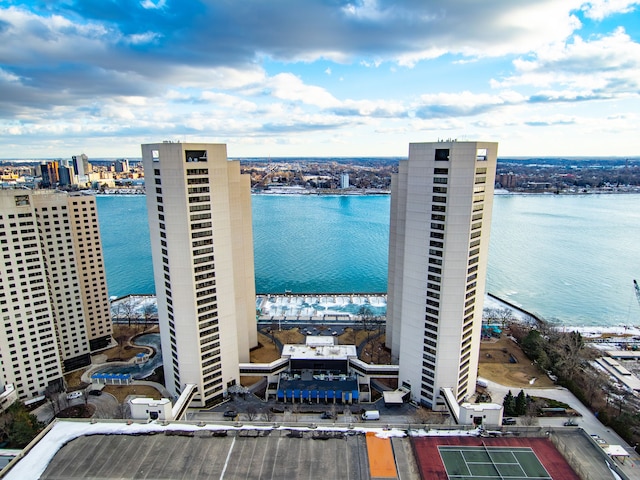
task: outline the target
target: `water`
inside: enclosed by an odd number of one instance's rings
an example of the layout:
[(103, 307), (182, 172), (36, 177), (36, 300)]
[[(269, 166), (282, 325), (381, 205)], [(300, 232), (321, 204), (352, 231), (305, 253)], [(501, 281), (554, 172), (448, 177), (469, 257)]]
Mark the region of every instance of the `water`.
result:
[(386, 292), (389, 216), (389, 196), (334, 196), (254, 195), (252, 199), (254, 235), (256, 289), (257, 293), (283, 292), (288, 289), (295, 293), (316, 293), (320, 292), (343, 293), (375, 293)]
[(146, 378), (154, 372), (154, 370), (162, 365), (162, 355), (160, 345), (160, 334), (154, 333), (141, 335), (133, 340), (133, 344), (153, 347), (155, 351), (155, 355), (146, 362), (141, 364), (120, 365), (108, 366), (96, 370), (95, 374), (102, 373), (106, 373), (131, 374), (133, 379), (137, 380)]
[[(595, 325), (640, 324), (640, 307), (635, 299), (632, 280), (640, 277), (640, 257), (636, 249), (640, 235), (640, 195), (581, 195), (571, 196), (531, 195), (495, 196), (487, 283), (488, 291), (549, 319), (554, 319), (566, 325)], [(389, 211), (390, 196), (281, 196), (253, 195), (253, 211), (256, 285), (257, 292), (282, 293), (286, 290), (309, 293), (331, 292), (352, 293), (377, 293), (386, 291)], [(98, 207), (110, 295), (154, 293), (154, 289), (145, 200), (144, 196), (99, 196)]]

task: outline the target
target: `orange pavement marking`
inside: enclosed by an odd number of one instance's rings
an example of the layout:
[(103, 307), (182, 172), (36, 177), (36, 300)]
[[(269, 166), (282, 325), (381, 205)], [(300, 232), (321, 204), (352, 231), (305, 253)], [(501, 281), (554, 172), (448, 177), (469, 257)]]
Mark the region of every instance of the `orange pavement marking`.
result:
[(376, 437), (374, 432), (366, 432), (366, 440), (368, 457), (370, 474), (372, 478), (397, 478), (396, 466), (390, 439), (388, 438), (380, 438)]

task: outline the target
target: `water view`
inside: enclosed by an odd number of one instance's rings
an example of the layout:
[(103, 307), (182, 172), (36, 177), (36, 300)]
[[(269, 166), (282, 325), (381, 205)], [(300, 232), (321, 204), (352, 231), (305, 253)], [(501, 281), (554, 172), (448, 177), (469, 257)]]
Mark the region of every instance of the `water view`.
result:
[[(566, 325), (640, 325), (640, 309), (633, 290), (633, 278), (640, 278), (640, 256), (635, 249), (640, 235), (640, 194), (622, 195), (499, 195), (495, 197), (488, 274), (488, 291), (549, 319), (554, 319)], [(253, 195), (253, 213), (256, 287), (258, 293), (386, 293), (389, 214), (390, 196), (335, 196)], [(110, 296), (155, 293), (144, 196), (100, 196), (98, 205)]]

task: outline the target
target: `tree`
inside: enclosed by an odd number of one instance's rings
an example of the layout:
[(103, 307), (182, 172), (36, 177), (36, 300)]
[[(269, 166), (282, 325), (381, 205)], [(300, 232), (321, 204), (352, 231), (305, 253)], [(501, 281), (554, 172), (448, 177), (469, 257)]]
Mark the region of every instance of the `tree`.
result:
[(132, 297), (128, 296), (121, 305), (121, 309), (124, 315), (127, 319), (129, 328), (131, 326), (131, 322), (135, 315), (135, 306)]
[(148, 329), (148, 324), (153, 314), (156, 313), (156, 307), (150, 302), (145, 302), (143, 307), (144, 325), (144, 330)]
[(248, 420), (251, 421), (255, 420), (257, 416), (257, 411), (255, 407), (253, 406), (248, 406), (246, 410), (246, 415)]
[(269, 408), (265, 408), (262, 412), (265, 421), (270, 422), (275, 416), (274, 412)]
[(559, 373), (565, 377), (569, 378), (573, 377), (576, 372), (579, 368), (582, 361), (582, 351), (585, 345), (582, 337), (579, 332), (574, 331), (567, 333), (561, 333), (553, 343), (554, 363)]
[(515, 411), (518, 416), (526, 414), (527, 408), (527, 400), (525, 394), (523, 390), (521, 390), (517, 396), (515, 400)]
[(487, 324), (491, 324), (497, 321), (498, 316), (497, 315), (497, 310), (494, 308), (487, 307), (483, 309), (483, 320), (486, 320)]
[(503, 402), (504, 411), (505, 415), (510, 416), (516, 415), (516, 406), (515, 399), (511, 391), (509, 390), (507, 394), (505, 396)]
[(540, 355), (544, 350), (546, 341), (538, 330), (530, 330), (528, 334), (521, 340), (521, 345), (525, 353), (533, 360), (537, 360)]
[(24, 448), (45, 426), (42, 422), (39, 422), (36, 416), (29, 413), (24, 405), (19, 402), (15, 402), (6, 410), (5, 426), (4, 430), (7, 436), (7, 439), (12, 446), (20, 448)]
[(496, 314), (497, 319), (501, 322), (503, 329), (510, 323), (514, 321), (515, 319), (512, 309), (504, 307), (506, 308), (497, 309)]

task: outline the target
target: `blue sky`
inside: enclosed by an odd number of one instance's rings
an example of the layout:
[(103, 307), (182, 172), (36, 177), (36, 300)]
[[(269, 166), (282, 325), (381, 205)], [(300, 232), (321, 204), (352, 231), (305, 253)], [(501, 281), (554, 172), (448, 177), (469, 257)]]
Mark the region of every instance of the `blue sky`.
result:
[(169, 140), (227, 143), (229, 157), (306, 156), (406, 156), (409, 143), (449, 138), (499, 141), (499, 156), (640, 156), (640, 0), (489, 0), (349, 0), (41, 0), (30, 2), (5, 0), (0, 7), (0, 158), (66, 158), (82, 152), (91, 157), (140, 157), (140, 144)]

